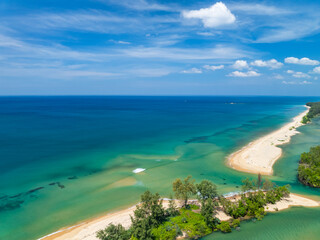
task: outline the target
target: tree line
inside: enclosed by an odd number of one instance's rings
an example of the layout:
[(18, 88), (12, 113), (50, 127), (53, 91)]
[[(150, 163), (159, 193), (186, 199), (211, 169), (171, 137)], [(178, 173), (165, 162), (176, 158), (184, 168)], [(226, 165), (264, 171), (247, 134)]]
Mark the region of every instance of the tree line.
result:
[(320, 112), (320, 102), (310, 102), (306, 104), (306, 105), (310, 107), (308, 114), (303, 117), (302, 123), (306, 124), (307, 123), (311, 121), (311, 119), (317, 116), (319, 116)]
[[(283, 186), (279, 187), (268, 180), (263, 181), (259, 173), (258, 178), (254, 180), (246, 179), (243, 180), (242, 191), (239, 196), (239, 199), (233, 201), (218, 194), (216, 185), (208, 180), (203, 180), (198, 184), (190, 175), (184, 179), (176, 179), (173, 183), (172, 188), (176, 198), (181, 201), (181, 207), (178, 207), (175, 200), (170, 197), (168, 207), (164, 209), (163, 201), (158, 193), (154, 194), (148, 191), (141, 195), (141, 202), (137, 205), (131, 220), (132, 223), (130, 229), (125, 229), (121, 224), (117, 225), (110, 224), (106, 229), (97, 232), (97, 237), (102, 240), (161, 240), (173, 240), (184, 234), (189, 239), (198, 239), (215, 231), (231, 232), (233, 228), (239, 230), (241, 220), (251, 217), (261, 220), (265, 214), (264, 207), (269, 203), (274, 203), (289, 195), (289, 186)], [(233, 218), (228, 221), (220, 221), (216, 216), (218, 210), (222, 210), (228, 215)], [(194, 196), (198, 201), (190, 201)]]
[(319, 188), (320, 186), (320, 145), (315, 147), (310, 148), (310, 150), (311, 151), (302, 153), (301, 156), (299, 165), (298, 170), (298, 179), (305, 185), (306, 185)]

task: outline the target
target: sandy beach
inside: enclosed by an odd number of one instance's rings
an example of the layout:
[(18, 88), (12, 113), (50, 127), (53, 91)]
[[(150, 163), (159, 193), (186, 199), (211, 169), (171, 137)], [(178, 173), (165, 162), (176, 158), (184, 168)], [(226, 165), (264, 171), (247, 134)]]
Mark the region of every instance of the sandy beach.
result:
[(265, 175), (273, 175), (273, 166), (276, 161), (281, 157), (282, 153), (282, 149), (277, 146), (290, 142), (291, 137), (299, 133), (296, 129), (304, 124), (301, 123), (303, 117), (308, 113), (309, 109), (306, 105), (308, 109), (294, 118), (292, 121), (279, 129), (252, 142), (238, 151), (230, 155), (228, 158), (227, 164), (231, 167), (239, 171), (240, 171)]
[[(101, 217), (85, 221), (84, 222), (71, 227), (65, 228), (53, 233), (39, 239), (44, 240), (97, 240), (96, 236), (96, 232), (103, 229), (111, 223), (116, 224), (122, 224), (124, 227), (129, 228), (131, 224), (130, 214), (132, 216), (136, 207), (132, 207), (127, 209), (105, 215)], [(290, 194), (290, 196), (280, 201), (275, 204), (270, 204), (266, 206), (266, 211), (271, 212), (283, 210), (288, 208), (291, 206), (319, 207), (319, 204), (317, 201), (298, 195), (294, 194)], [(229, 220), (231, 217), (227, 215), (222, 211), (218, 211), (216, 216), (223, 221)], [(168, 201), (165, 199), (163, 203), (165, 207), (168, 205)]]

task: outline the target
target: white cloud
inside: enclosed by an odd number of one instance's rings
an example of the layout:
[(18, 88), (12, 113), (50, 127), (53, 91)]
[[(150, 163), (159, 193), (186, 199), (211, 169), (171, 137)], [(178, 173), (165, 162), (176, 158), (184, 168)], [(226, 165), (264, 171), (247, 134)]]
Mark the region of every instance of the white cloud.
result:
[(197, 68), (190, 68), (192, 69), (182, 71), (182, 73), (191, 74), (201, 74), (202, 72), (202, 70)]
[[(299, 39), (318, 33), (320, 29), (320, 17), (316, 9), (313, 10), (301, 9), (299, 13), (290, 15), (285, 18), (274, 17), (262, 22), (258, 22), (254, 21), (255, 26), (251, 26), (257, 31), (257, 27), (258, 29), (262, 30), (255, 42), (262, 43), (268, 43), (281, 42)], [(305, 17), (300, 17), (303, 15)]]
[[(138, 14), (134, 15), (130, 14), (122, 15), (116, 12), (94, 9), (88, 9), (86, 10), (60, 11), (42, 11), (21, 15), (17, 15), (2, 17), (1, 15), (1, 20), (11, 29), (24, 33), (33, 32), (48, 33), (48, 29), (53, 30), (64, 31), (66, 30), (74, 32), (87, 32), (110, 33), (118, 34), (119, 33), (145, 33), (149, 31), (153, 32), (155, 29), (159, 34), (162, 30), (167, 32), (168, 24), (180, 24), (181, 20), (177, 17), (157, 14)], [(129, 1), (133, 3), (137, 1)]]
[(282, 84), (291, 85), (297, 84), (295, 83), (297, 82), (290, 81), (282, 81)]
[(310, 78), (310, 76), (308, 74), (300, 72), (295, 72), (292, 76), (296, 78)]
[(203, 8), (199, 10), (184, 11), (182, 12), (182, 16), (187, 19), (200, 19), (204, 25), (205, 27), (212, 28), (218, 27), (231, 24), (235, 22), (236, 18), (226, 6), (223, 2), (218, 2), (208, 8)]
[(108, 40), (111, 42), (118, 44), (124, 44), (127, 45), (132, 43), (125, 41), (118, 40), (120, 41), (112, 40)]
[(209, 66), (211, 65), (206, 65), (202, 67), (205, 68), (205, 69), (214, 71), (217, 70), (225, 68), (224, 67), (224, 65), (219, 65), (217, 66), (213, 65)]
[(231, 73), (227, 76), (238, 77), (257, 77), (261, 75), (261, 74), (254, 71), (243, 72), (237, 71), (235, 71)]
[(283, 65), (283, 63), (279, 62), (275, 59), (273, 59), (266, 61), (260, 60), (256, 60), (252, 62), (251, 61), (251, 65), (259, 67), (268, 67), (274, 69), (281, 68)]
[(282, 81), (282, 84), (291, 85), (307, 85), (312, 84), (312, 82), (306, 81), (297, 82), (291, 81)]
[(201, 36), (209, 37), (210, 36), (214, 36), (215, 34), (211, 32), (198, 32), (197, 34)]
[(303, 65), (316, 65), (320, 64), (320, 62), (316, 60), (312, 60), (308, 58), (305, 57), (300, 59), (299, 58), (291, 57), (287, 57), (286, 59), (285, 57), (285, 62), (287, 63)]
[(169, 67), (170, 68), (162, 67), (149, 67), (151, 68), (142, 67), (144, 68), (136, 67), (133, 69), (127, 70), (127, 72), (126, 73), (132, 76), (145, 77), (160, 77), (165, 76), (169, 74), (177, 71), (176, 69)]
[(275, 79), (279, 79), (280, 80), (285, 78), (283, 76), (279, 74), (275, 74), (274, 77)]
[(174, 10), (167, 6), (156, 3), (149, 3), (148, 1), (144, 0), (133, 0), (135, 1), (129, 0), (110, 0), (106, 1), (104, 0), (100, 0), (103, 2), (110, 2), (127, 8), (132, 9), (139, 11), (144, 11), (148, 10), (149, 11), (154, 10), (159, 11), (169, 11)]
[(246, 62), (248, 61), (242, 60), (237, 60), (232, 66), (233, 68), (241, 70), (244, 69), (248, 69), (249, 67), (248, 63)]
[(313, 69), (313, 73), (315, 73), (320, 74), (320, 67), (316, 67)]
[(220, 59), (233, 59), (249, 57), (253, 53), (247, 52), (237, 48), (220, 45), (215, 46), (217, 47), (211, 48), (181, 48), (169, 47), (171, 48), (165, 47), (145, 47), (123, 48), (116, 50), (123, 54), (119, 56), (122, 56), (140, 58), (156, 58), (161, 59), (184, 60), (182, 61), (189, 60), (197, 60)]
[(292, 75), (293, 77), (298, 78), (311, 78), (310, 75), (307, 74), (302, 72), (296, 72), (292, 70), (287, 70), (287, 73)]
[(303, 84), (301, 85), (308, 84), (312, 84), (312, 82), (306, 81), (306, 80), (301, 82), (298, 84)]
[(284, 15), (293, 13), (294, 12), (286, 9), (284, 9), (278, 8), (274, 6), (259, 4), (247, 4), (242, 3), (238, 4), (233, 4), (229, 7), (234, 11), (241, 11), (247, 13), (245, 14), (258, 15), (267, 15), (271, 16), (278, 15)]
[(6, 77), (22, 77), (20, 76), (27, 77), (38, 77), (42, 79), (64, 79), (81, 78), (102, 79), (113, 78), (121, 76), (123, 74), (117, 73), (108, 72), (89, 70), (69, 70), (65, 67), (62, 66), (58, 67), (52, 67), (48, 68), (42, 67), (43, 68), (28, 66), (24, 66), (26, 67), (22, 67), (16, 68), (8, 67), (0, 69), (0, 73), (1, 77), (5, 76)]
[[(125, 18), (117, 16), (105, 11), (93, 10), (83, 10), (81, 11), (74, 11), (53, 13), (51, 12), (43, 12), (36, 14), (25, 15), (17, 17), (13, 17), (11, 20), (13, 25), (17, 23), (19, 27), (28, 27), (28, 30), (30, 31), (49, 29), (80, 31), (108, 33), (115, 31), (116, 32), (124, 30), (122, 29), (118, 29), (120, 24), (123, 28), (132, 27), (139, 24), (136, 18)], [(30, 25), (33, 28), (29, 28)]]

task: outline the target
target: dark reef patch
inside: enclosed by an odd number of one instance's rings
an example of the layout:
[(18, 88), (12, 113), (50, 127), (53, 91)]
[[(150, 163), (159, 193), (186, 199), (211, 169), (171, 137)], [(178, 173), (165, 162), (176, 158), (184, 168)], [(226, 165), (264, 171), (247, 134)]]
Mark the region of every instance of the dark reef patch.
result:
[(28, 194), (33, 193), (40, 190), (44, 188), (45, 187), (40, 187), (30, 190), (27, 192)]
[(3, 211), (8, 211), (16, 209), (21, 207), (21, 204), (25, 202), (22, 200), (10, 200), (0, 204), (0, 212)]

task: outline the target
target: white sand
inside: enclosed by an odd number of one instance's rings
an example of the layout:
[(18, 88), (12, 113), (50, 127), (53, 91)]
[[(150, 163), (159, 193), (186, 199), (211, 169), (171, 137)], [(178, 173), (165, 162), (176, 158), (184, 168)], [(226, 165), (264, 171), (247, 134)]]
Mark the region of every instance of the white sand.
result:
[[(54, 233), (50, 234), (40, 239), (44, 240), (97, 240), (96, 236), (96, 232), (107, 227), (110, 223), (117, 224), (122, 224), (124, 227), (129, 228), (131, 224), (130, 214), (132, 216), (136, 207), (132, 207), (127, 209), (106, 215), (99, 218), (94, 219), (86, 221), (82, 223), (78, 224), (73, 227), (62, 229)], [(272, 205), (270, 204), (266, 207), (266, 211), (273, 212), (273, 211), (286, 209), (292, 206), (296, 206), (315, 207), (319, 206), (319, 202), (295, 194), (291, 194), (288, 198), (282, 200), (277, 203)], [(225, 221), (230, 219), (231, 217), (227, 215), (222, 211), (218, 211), (217, 216), (220, 220)], [(164, 199), (164, 207), (168, 207), (168, 201)]]
[(131, 224), (131, 220), (130, 215), (134, 215), (133, 214), (135, 207), (133, 207), (128, 209), (117, 212), (110, 214), (104, 216), (96, 219), (86, 221), (73, 227), (60, 230), (53, 234), (51, 234), (45, 237), (41, 238), (41, 240), (54, 240), (52, 239), (59, 240), (97, 240), (96, 236), (96, 232), (103, 229), (112, 223), (115, 224), (122, 224), (124, 227), (129, 228)]
[(280, 201), (275, 204), (268, 204), (266, 207), (266, 211), (271, 212), (277, 211), (277, 209), (280, 211), (288, 208), (291, 206), (296, 206), (313, 207), (317, 207), (319, 206), (319, 202), (316, 201), (299, 195), (291, 193), (289, 197), (284, 199)]
[[(133, 207), (120, 211), (113, 213), (108, 214), (104, 216), (97, 218), (88, 220), (82, 223), (75, 225), (75, 226), (62, 229), (54, 233), (52, 233), (40, 239), (43, 240), (54, 240), (52, 239), (59, 240), (97, 240), (96, 236), (96, 232), (105, 228), (112, 223), (116, 225), (121, 223), (125, 228), (129, 228), (131, 224), (131, 220), (130, 215), (134, 216), (133, 215), (134, 211), (136, 208), (134, 205)], [(163, 200), (163, 204), (164, 208), (167, 208), (169, 204), (169, 200)], [(177, 206), (181, 206), (181, 202), (177, 200), (176, 201)]]
[(263, 175), (273, 175), (273, 166), (276, 161), (281, 157), (282, 153), (282, 149), (276, 146), (278, 146), (289, 142), (292, 136), (300, 133), (295, 129), (303, 125), (301, 122), (303, 117), (308, 113), (309, 109), (294, 118), (292, 122), (289, 123), (277, 130), (252, 142), (238, 151), (230, 155), (228, 159), (228, 165), (237, 170), (245, 172), (254, 173), (259, 173)]

